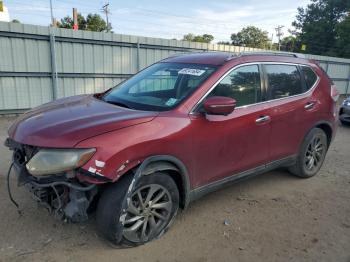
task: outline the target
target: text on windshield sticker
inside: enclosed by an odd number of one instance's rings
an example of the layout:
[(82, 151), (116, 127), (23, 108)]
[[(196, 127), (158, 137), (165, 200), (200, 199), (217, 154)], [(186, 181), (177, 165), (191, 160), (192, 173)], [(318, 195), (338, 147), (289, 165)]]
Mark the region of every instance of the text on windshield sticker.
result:
[(180, 74), (184, 74), (197, 76), (201, 76), (205, 71), (206, 70), (194, 69), (188, 68), (184, 68), (182, 69), (177, 73)]

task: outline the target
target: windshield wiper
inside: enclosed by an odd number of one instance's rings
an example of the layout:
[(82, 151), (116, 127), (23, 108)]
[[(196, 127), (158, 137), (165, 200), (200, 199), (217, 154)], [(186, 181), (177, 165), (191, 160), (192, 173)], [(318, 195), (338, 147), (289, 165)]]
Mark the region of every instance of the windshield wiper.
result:
[(130, 106), (124, 103), (116, 101), (107, 100), (101, 99), (104, 101), (111, 104), (122, 107), (130, 109), (132, 109)]

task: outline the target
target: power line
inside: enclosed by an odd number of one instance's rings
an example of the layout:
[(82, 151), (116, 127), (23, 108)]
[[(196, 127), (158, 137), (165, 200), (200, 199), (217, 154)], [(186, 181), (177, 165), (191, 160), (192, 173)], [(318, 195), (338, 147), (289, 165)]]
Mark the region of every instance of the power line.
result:
[[(173, 13), (156, 10), (152, 10), (144, 8), (135, 7), (131, 8), (124, 8), (132, 11), (133, 12), (136, 10), (137, 13), (141, 13), (141, 15), (149, 16), (149, 14), (155, 14), (151, 17), (161, 18), (162, 17), (174, 17), (186, 19), (179, 22), (192, 25), (195, 24), (201, 24), (207, 27), (214, 27), (215, 33), (219, 31), (227, 33), (227, 30), (231, 30), (233, 33), (232, 26), (228, 26), (229, 23), (222, 21), (214, 19), (198, 17), (193, 17), (175, 14)], [(92, 8), (96, 10), (97, 6), (91, 3), (87, 2), (88, 3), (84, 3), (84, 7), (91, 7), (91, 9), (78, 8), (81, 10), (86, 10), (88, 13)], [(69, 0), (55, 0), (55, 2), (60, 2), (67, 5), (71, 5), (76, 4)], [(250, 23), (253, 25), (257, 22), (261, 21), (261, 19), (256, 19)], [(45, 0), (36, 0), (40, 2)], [(271, 23), (264, 25), (272, 25)], [(16, 0), (12, 1), (16, 3)], [(176, 27), (179, 27), (178, 23)], [(144, 23), (145, 21), (140, 22)]]
[[(190, 25), (197, 24), (201, 24), (207, 26), (217, 26), (221, 25), (223, 29), (225, 29), (229, 30), (231, 26), (228, 26), (228, 23), (224, 21), (220, 21), (213, 19), (198, 17), (193, 17), (175, 14), (173, 13), (147, 9), (143, 8), (134, 7), (132, 8), (124, 8), (133, 11), (134, 12), (136, 10), (140, 10), (135, 12), (142, 14), (141, 15), (149, 16), (149, 14), (154, 14), (153, 18), (155, 14), (157, 18), (164, 17), (168, 17), (166, 18), (173, 17), (187, 19), (187, 21), (181, 21), (181, 23), (192, 24)], [(69, 0), (55, 0), (55, 1), (70, 5), (73, 5), (76, 4)], [(89, 7), (92, 9), (96, 9), (96, 5), (94, 5), (90, 3), (84, 3), (84, 7)], [(257, 19), (253, 21), (252, 20), (251, 24), (261, 21), (261, 19)], [(84, 10), (87, 12), (92, 11), (89, 9), (79, 8), (79, 10)], [(272, 25), (271, 23), (269, 24), (265, 24), (268, 25)], [(188, 20), (192, 20), (193, 21), (188, 21)], [(41, 0), (36, 0), (39, 1)]]
[[(197, 24), (196, 31), (201, 31), (204, 33), (210, 33), (215, 35), (217, 40), (225, 40), (229, 41), (231, 32), (236, 31), (227, 23), (223, 24), (223, 22), (214, 19), (202, 18), (198, 18), (174, 14), (169, 12), (164, 12), (141, 8), (132, 8), (134, 9), (125, 8), (133, 11), (135, 9), (140, 11), (135, 11), (142, 16), (148, 16), (153, 13), (152, 18), (161, 19), (172, 17), (177, 17), (185, 19), (175, 23), (176, 30), (170, 29), (167, 27), (164, 32), (172, 34), (182, 34), (188, 33), (192, 27), (187, 27), (186, 24), (192, 25)], [(156, 21), (152, 22), (147, 20), (141, 18), (136, 20), (122, 18), (121, 22), (127, 21), (139, 23), (144, 24), (151, 24), (159, 26), (163, 25), (161, 21), (157, 23)], [(97, 9), (99, 7), (90, 3), (84, 3), (84, 6), (79, 10), (89, 12)], [(106, 14), (106, 21), (108, 18), (108, 24), (110, 24), (110, 19), (109, 15), (111, 14), (109, 3), (105, 4), (101, 10)], [(55, 0), (55, 2), (59, 2), (65, 5), (71, 5), (73, 1), (67, 0)], [(40, 1), (48, 1), (46, 0), (37, 0), (39, 3), (45, 3)], [(63, 10), (63, 6), (58, 5), (59, 9)], [(20, 0), (13, 0), (13, 2), (20, 2)], [(189, 22), (189, 19), (194, 20)], [(123, 28), (127, 28), (124, 25)], [(34, 5), (29, 5), (32, 7)], [(208, 21), (206, 23), (203, 21)], [(68, 7), (64, 7), (68, 9)]]
[[(178, 29), (177, 30), (171, 29), (172, 30), (160, 29), (159, 27), (155, 29), (153, 28), (149, 28), (152, 29), (151, 31), (162, 33), (170, 35), (177, 35), (177, 37), (181, 37), (186, 33), (188, 33), (185, 27), (180, 26), (176, 28)], [(219, 41), (224, 40), (230, 41), (229, 40), (229, 34), (219, 33), (221, 31), (217, 30), (215, 32), (216, 37), (214, 38)], [(146, 21), (141, 21), (129, 19), (123, 19), (123, 22), (137, 22), (145, 24), (154, 25), (159, 25), (159, 23), (152, 22)], [(130, 29), (134, 31), (139, 29), (141, 28), (137, 25), (124, 25), (119, 28), (128, 29)], [(23, 11), (16, 11), (16, 14), (20, 14), (23, 16), (27, 16), (32, 17), (33, 15)], [(41, 16), (47, 17), (51, 17), (50, 16), (49, 14), (42, 13), (42, 11), (32, 11), (37, 13), (41, 12)], [(203, 33), (208, 31), (203, 29)], [(184, 28), (182, 31), (180, 28)], [(140, 33), (137, 34), (140, 35)]]
[[(195, 24), (199, 25), (203, 25), (203, 28), (198, 28), (202, 31), (210, 31), (216, 35), (220, 32), (229, 40), (229, 35), (234, 31), (230, 25), (226, 23), (212, 19), (197, 17), (196, 18), (187, 16), (174, 14), (169, 12), (164, 12), (158, 11), (142, 8), (132, 8), (132, 9), (126, 8), (134, 12), (134, 9), (136, 9), (136, 12), (144, 16), (148, 16), (153, 13), (152, 17), (157, 19), (161, 19), (172, 17), (183, 18), (184, 20), (175, 23), (177, 28), (185, 28), (187, 29), (185, 33), (190, 30), (184, 24), (194, 25)], [(88, 12), (92, 9), (96, 9), (97, 6), (90, 3), (84, 3), (83, 7), (78, 9)], [(73, 1), (65, 0), (54, 0), (60, 2), (64, 4), (71, 5)], [(146, 24), (151, 24), (146, 20), (144, 20), (139, 23)], [(108, 7), (106, 7), (110, 14), (111, 12)], [(153, 23), (159, 26), (161, 23)], [(13, 0), (13, 2), (18, 2), (20, 1)], [(90, 9), (84, 7), (92, 7)], [(139, 21), (134, 20), (135, 23)], [(43, 0), (37, 0), (39, 2)], [(109, 15), (108, 20), (110, 20)], [(104, 9), (101, 10), (104, 12)]]
[[(124, 8), (132, 11), (137, 10), (144, 14), (150, 13), (153, 14), (160, 16), (167, 17), (171, 16), (172, 17), (182, 18), (194, 20), (198, 24), (200, 24), (199, 20), (218, 24), (220, 24), (224, 26), (227, 26), (227, 22), (225, 21), (207, 18), (198, 17), (198, 16), (194, 17), (176, 14), (174, 13), (156, 10), (154, 10), (143, 8), (137, 7), (134, 7), (130, 8)], [(55, 0), (55, 1), (71, 5), (76, 5), (76, 3), (70, 0)], [(88, 3), (84, 3), (84, 7), (91, 7), (92, 9), (96, 9), (96, 5), (86, 2)], [(251, 20), (251, 24), (264, 20), (266, 18), (258, 18), (260, 19)], [(192, 21), (188, 21), (185, 23), (189, 23), (194, 24), (194, 22)], [(269, 24), (264, 24), (267, 25), (274, 25), (271, 23), (267, 23)], [(82, 7), (78, 9), (82, 10)], [(43, 1), (41, 0), (35, 0), (38, 1)], [(208, 23), (205, 24), (208, 25)], [(181, 21), (184, 22), (186, 21)]]
[[(208, 24), (205, 29), (204, 25), (203, 27), (204, 28), (198, 27), (199, 31), (208, 32), (209, 30), (209, 33), (213, 32), (216, 36), (220, 36), (215, 38), (218, 40), (229, 40), (230, 34), (229, 32), (217, 26), (212, 24)], [(180, 35), (182, 36), (183, 34), (188, 33), (189, 29), (188, 27), (184, 25), (178, 24), (176, 27), (177, 30), (171, 29), (163, 29), (163, 31), (157, 29), (158, 32), (170, 33)], [(131, 22), (143, 24), (155, 25), (159, 27), (160, 23), (145, 20), (137, 19), (139, 20), (133, 19), (125, 19), (123, 18), (121, 22)], [(28, 16), (33, 16), (33, 14), (28, 14), (27, 12), (23, 11), (15, 11), (14, 13), (23, 15)], [(40, 10), (33, 10), (30, 12), (36, 13), (40, 13), (41, 16), (49, 17), (51, 16), (47, 15)], [(134, 25), (134, 29), (138, 29), (141, 28), (137, 25)], [(130, 25), (126, 26), (124, 24), (123, 28), (129, 27), (130, 29)], [(81, 8), (80, 11), (82, 10), (86, 10), (87, 9)], [(34, 6), (30, 6), (32, 7), (36, 7), (35, 4)], [(26, 6), (30, 7), (29, 5)]]

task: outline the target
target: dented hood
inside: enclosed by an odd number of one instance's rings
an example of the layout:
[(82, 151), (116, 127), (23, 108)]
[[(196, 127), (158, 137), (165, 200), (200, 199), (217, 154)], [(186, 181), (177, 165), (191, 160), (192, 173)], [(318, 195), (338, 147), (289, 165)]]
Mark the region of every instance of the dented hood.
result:
[(91, 137), (130, 126), (150, 121), (159, 113), (155, 112), (138, 111), (116, 106), (97, 99), (92, 95), (81, 95), (57, 100), (51, 103), (45, 104), (27, 112), (18, 118), (9, 129), (8, 133), (10, 138), (20, 143), (42, 147), (68, 148), (73, 147), (81, 141)]

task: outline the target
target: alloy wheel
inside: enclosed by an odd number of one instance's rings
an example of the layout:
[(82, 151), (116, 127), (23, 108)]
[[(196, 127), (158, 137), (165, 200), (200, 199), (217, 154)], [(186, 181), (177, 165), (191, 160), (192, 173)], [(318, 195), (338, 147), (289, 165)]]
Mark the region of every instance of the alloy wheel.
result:
[(124, 223), (123, 235), (127, 240), (138, 243), (148, 241), (158, 236), (167, 225), (169, 223), (171, 211), (173, 207), (171, 196), (168, 190), (163, 186), (156, 184), (150, 184), (137, 189), (132, 195), (127, 207)]
[(322, 164), (323, 159), (323, 155), (325, 151), (325, 146), (322, 142), (321, 138), (317, 136), (315, 136), (308, 145), (307, 148), (305, 155), (305, 166), (308, 171), (312, 171), (317, 168), (318, 168), (320, 164)]

